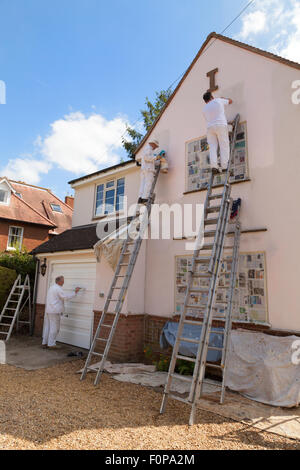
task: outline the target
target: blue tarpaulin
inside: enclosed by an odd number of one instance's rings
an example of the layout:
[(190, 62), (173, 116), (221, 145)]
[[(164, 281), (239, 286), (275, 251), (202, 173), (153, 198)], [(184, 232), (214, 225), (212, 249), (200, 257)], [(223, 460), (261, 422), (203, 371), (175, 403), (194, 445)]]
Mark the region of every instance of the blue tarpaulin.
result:
[[(160, 341), (160, 345), (162, 349), (166, 349), (169, 345), (174, 346), (177, 334), (179, 324), (175, 322), (168, 321), (165, 325), (161, 334)], [(195, 339), (199, 340), (201, 335), (202, 325), (190, 325), (186, 324), (184, 327), (182, 337), (189, 339)], [(185, 356), (192, 357), (196, 357), (198, 347), (198, 343), (190, 343), (185, 341), (181, 341), (179, 349), (179, 354)], [(209, 346), (220, 348), (222, 348), (224, 335), (221, 333), (224, 332), (224, 328), (215, 328), (214, 326), (214, 331), (220, 331), (220, 334), (216, 333), (211, 333), (210, 335)], [(208, 350), (208, 354), (207, 359), (208, 362), (219, 362), (222, 357), (222, 351)]]

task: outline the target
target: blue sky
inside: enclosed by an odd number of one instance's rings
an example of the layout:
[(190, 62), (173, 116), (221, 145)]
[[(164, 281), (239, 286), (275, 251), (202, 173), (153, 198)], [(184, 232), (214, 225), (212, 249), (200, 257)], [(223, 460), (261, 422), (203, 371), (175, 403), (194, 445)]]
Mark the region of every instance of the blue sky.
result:
[[(50, 188), (62, 198), (69, 191), (68, 180), (118, 162), (124, 154), (120, 143), (126, 122), (135, 123), (147, 95), (152, 100), (156, 91), (167, 88), (188, 66), (210, 32), (221, 32), (249, 1), (238, 0), (218, 0), (214, 2), (203, 0), (113, 0), (53, 0), (49, 2), (38, 0), (0, 0), (0, 79), (6, 83), (6, 104), (0, 104), (0, 174)], [(256, 0), (236, 22), (226, 31), (227, 35), (287, 57), (300, 62), (300, 0)]]

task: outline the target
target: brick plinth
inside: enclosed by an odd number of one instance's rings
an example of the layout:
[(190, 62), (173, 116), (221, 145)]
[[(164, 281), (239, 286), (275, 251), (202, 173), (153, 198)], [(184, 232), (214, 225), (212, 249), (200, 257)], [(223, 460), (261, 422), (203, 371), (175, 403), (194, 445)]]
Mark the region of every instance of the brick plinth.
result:
[[(118, 322), (111, 346), (108, 357), (109, 360), (115, 362), (134, 362), (143, 360), (144, 352), (143, 354), (144, 340), (144, 329), (145, 315), (121, 315)], [(101, 316), (102, 312), (94, 311), (94, 335)], [(99, 340), (96, 351), (102, 353), (103, 352), (105, 343), (101, 344)], [(113, 315), (107, 315), (106, 317), (105, 324), (112, 324), (113, 320)], [(102, 328), (103, 334), (99, 337), (107, 337), (109, 330), (107, 327), (107, 333), (105, 332), (105, 328)]]
[(44, 318), (45, 306), (45, 304), (35, 304), (36, 307), (35, 316), (34, 335), (37, 336), (42, 336)]

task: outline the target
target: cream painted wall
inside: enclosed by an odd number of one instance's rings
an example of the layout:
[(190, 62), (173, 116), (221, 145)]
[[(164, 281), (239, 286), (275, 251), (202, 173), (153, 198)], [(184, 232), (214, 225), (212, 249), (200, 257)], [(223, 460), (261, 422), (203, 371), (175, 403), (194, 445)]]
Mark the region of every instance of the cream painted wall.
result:
[[(300, 218), (298, 205), (300, 193), (299, 179), (300, 175), (300, 105), (291, 104), (292, 82), (300, 77), (300, 73), (295, 69), (226, 43), (217, 40), (197, 62), (158, 123), (152, 134), (168, 152), (170, 171), (168, 175), (161, 175), (156, 189), (157, 202), (204, 203), (205, 191), (185, 195), (185, 143), (189, 140), (205, 135), (206, 129), (201, 110), (203, 106), (202, 95), (208, 86), (207, 72), (218, 67), (217, 82), (220, 88), (215, 96), (230, 96), (235, 104), (228, 108), (228, 119), (233, 118), (239, 111), (242, 121), (247, 120), (250, 181), (231, 186), (233, 197), (241, 197), (243, 201), (242, 223), (245, 228), (267, 227), (268, 232), (242, 236), (242, 251), (266, 251), (268, 296), (270, 322), (274, 328), (300, 330), (300, 290), (298, 285), (300, 277), (300, 257), (298, 247), (300, 228)], [(148, 241), (146, 264), (146, 286), (145, 311), (150, 314), (170, 316), (174, 311), (174, 255), (186, 254), (183, 241)]]

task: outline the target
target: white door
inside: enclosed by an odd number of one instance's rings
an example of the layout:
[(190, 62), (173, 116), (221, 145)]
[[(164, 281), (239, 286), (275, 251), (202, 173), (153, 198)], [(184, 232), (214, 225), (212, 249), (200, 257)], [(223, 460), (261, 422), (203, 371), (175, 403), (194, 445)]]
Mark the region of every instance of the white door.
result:
[(74, 262), (53, 262), (51, 265), (50, 285), (54, 284), (56, 276), (63, 275), (65, 279), (63, 288), (67, 293), (71, 293), (77, 286), (86, 289), (78, 293), (77, 296), (69, 301), (65, 301), (65, 312), (61, 319), (61, 325), (59, 334), (57, 340), (61, 342), (84, 348), (89, 349), (91, 342), (93, 322), (93, 310), (96, 274), (96, 261)]

